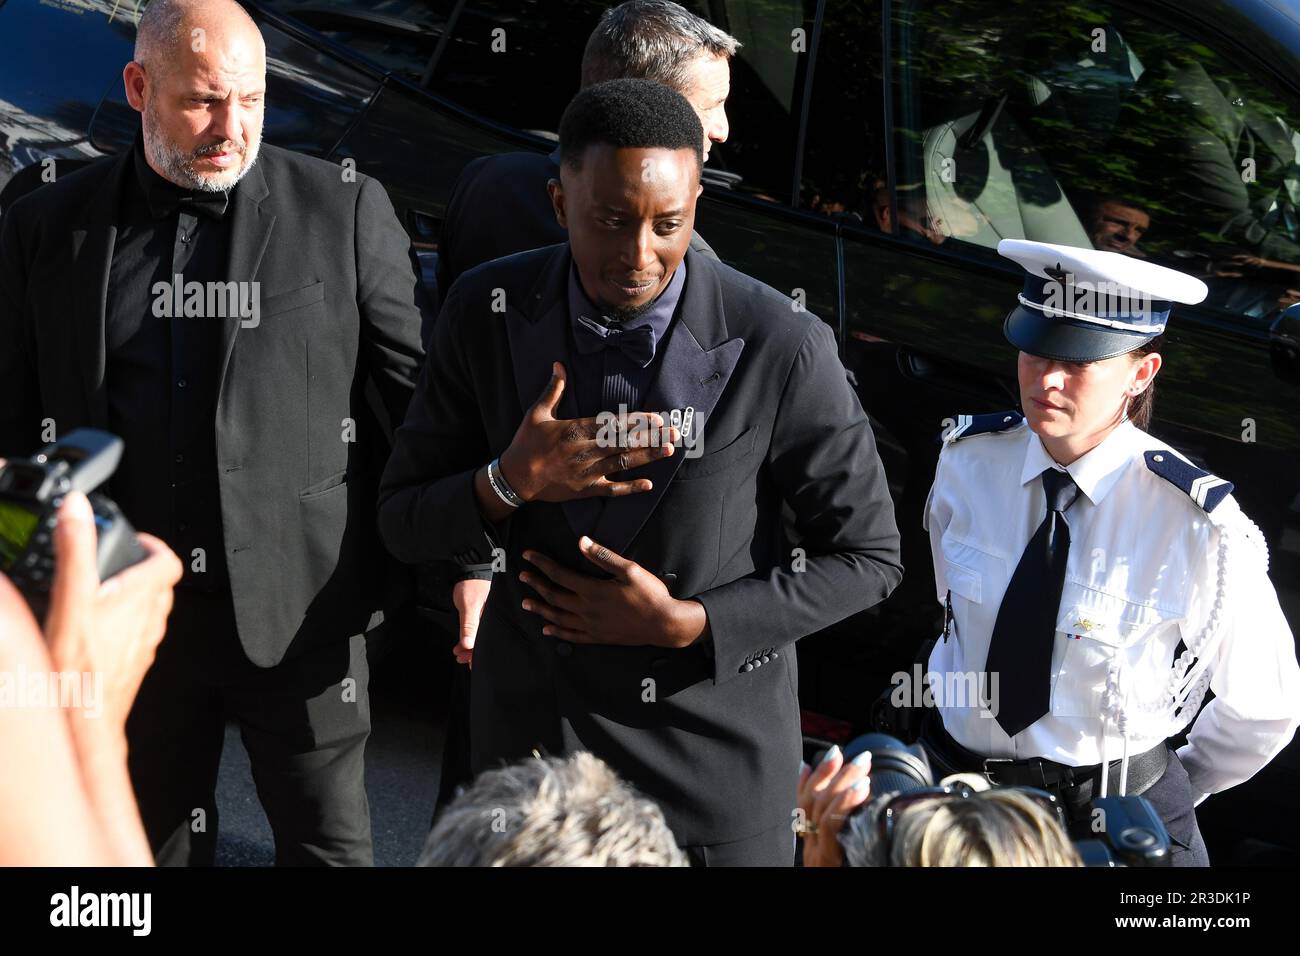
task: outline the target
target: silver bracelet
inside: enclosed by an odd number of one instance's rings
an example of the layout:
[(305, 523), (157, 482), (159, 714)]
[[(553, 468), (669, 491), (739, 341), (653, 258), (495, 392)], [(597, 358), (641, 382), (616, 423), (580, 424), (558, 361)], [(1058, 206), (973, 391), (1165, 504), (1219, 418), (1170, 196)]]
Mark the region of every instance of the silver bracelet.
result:
[(500, 461), (499, 457), (488, 463), (487, 476), (491, 488), (498, 498), (512, 508), (516, 509), (522, 506), (525, 502), (509, 485), (500, 469)]

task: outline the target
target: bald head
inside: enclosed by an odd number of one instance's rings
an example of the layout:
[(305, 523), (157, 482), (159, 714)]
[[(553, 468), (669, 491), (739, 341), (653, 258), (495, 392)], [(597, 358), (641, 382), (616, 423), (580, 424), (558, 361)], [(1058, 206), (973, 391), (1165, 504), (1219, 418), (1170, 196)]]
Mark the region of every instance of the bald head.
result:
[(151, 167), (163, 177), (187, 188), (214, 191), (230, 189), (254, 165), (261, 138), (266, 67), (265, 46), (255, 22), (235, 0), (151, 0), (139, 21), (133, 61), (123, 70), (127, 101), (141, 113), (146, 157)]
[(176, 60), (206, 35), (216, 34), (223, 37), (231, 33), (241, 33), (244, 39), (264, 49), (261, 36), (254, 21), (236, 0), (151, 0), (139, 20), (133, 58), (153, 74), (162, 75), (176, 65)]

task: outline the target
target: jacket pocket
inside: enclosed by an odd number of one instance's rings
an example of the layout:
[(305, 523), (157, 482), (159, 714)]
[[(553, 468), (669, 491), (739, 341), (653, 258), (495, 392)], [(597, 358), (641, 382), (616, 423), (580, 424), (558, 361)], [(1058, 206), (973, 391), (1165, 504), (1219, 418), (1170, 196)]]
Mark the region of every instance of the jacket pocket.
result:
[[(982, 667), (987, 653), (987, 639), (991, 632), (998, 608), (992, 600), (1005, 585), (1007, 576), (1006, 563), (1001, 556), (980, 549), (949, 536), (942, 541), (942, 566), (947, 588), (951, 595), (952, 611), (948, 639), (957, 641), (962, 650), (962, 658), (968, 667)], [(984, 634), (984, 641), (973, 647), (971, 638)]]
[[(674, 481), (690, 480), (709, 476), (725, 470), (750, 455), (754, 449), (758, 426), (754, 425), (733, 440), (722, 447), (710, 452), (705, 438), (705, 451), (709, 452), (696, 458), (687, 457), (679, 467), (674, 477)], [(682, 449), (681, 453), (686, 453), (687, 449)]]
[[(1178, 625), (1181, 615), (1150, 605), (1129, 601), (1121, 597), (1067, 581), (1063, 589), (1057, 624), (1051, 711), (1055, 716), (1100, 718), (1103, 697), (1111, 664), (1118, 659), (1127, 673), (1127, 681), (1139, 680), (1145, 685), (1165, 679), (1179, 632)], [(1155, 686), (1143, 686), (1140, 691), (1144, 699), (1156, 690)]]
[(346, 469), (307, 488), (300, 491), (300, 498), (305, 499), (317, 497), (345, 484), (347, 476)]
[(322, 302), (325, 295), (325, 284), (322, 279), (311, 284), (292, 290), (272, 295), (263, 299), (260, 304), (260, 317), (264, 318)]

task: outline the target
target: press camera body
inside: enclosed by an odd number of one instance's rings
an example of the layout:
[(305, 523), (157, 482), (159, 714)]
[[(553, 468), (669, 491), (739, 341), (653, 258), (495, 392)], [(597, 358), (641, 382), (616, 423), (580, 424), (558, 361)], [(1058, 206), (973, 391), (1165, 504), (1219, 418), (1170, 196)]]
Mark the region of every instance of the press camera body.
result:
[(79, 491), (87, 495), (93, 509), (97, 535), (98, 570), (101, 582), (147, 557), (132, 528), (116, 505), (104, 495), (94, 493), (116, 470), (124, 448), (121, 438), (100, 430), (78, 429), (25, 460), (9, 460), (0, 471), (0, 571), (9, 577), (28, 602), (38, 619), (45, 617), (54, 570), (53, 536), (58, 520), (57, 512), (68, 492)]

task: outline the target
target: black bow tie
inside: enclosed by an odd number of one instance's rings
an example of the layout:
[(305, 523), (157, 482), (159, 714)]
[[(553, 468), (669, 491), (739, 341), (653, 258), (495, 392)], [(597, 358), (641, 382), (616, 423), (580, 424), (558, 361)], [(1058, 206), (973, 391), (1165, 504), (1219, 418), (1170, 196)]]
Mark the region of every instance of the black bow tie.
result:
[(151, 210), (155, 216), (161, 218), (177, 211), (200, 215), (219, 222), (224, 216), (228, 206), (229, 193), (224, 191), (217, 192), (169, 190), (165, 195), (150, 194), (149, 201)]
[(587, 354), (611, 347), (617, 348), (631, 361), (643, 369), (649, 365), (655, 354), (655, 332), (649, 324), (627, 329), (617, 326), (607, 326), (585, 315), (579, 315), (575, 324), (577, 346), (580, 352)]

